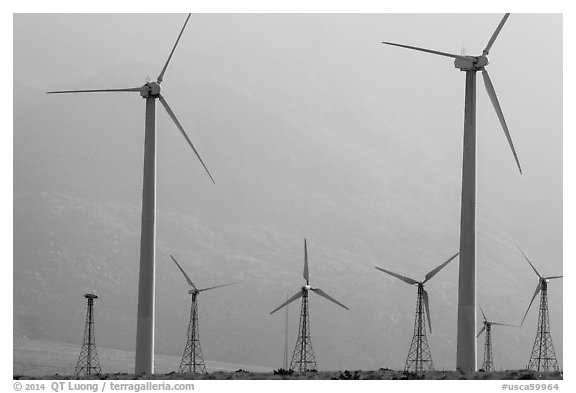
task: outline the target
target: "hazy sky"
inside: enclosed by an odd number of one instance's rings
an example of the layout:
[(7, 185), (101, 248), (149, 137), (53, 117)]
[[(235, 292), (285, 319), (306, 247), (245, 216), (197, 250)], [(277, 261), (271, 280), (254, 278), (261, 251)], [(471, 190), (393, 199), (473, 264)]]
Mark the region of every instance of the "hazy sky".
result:
[[(195, 93), (178, 87), (183, 78), (193, 79), (195, 67), (210, 67), (211, 56), (233, 68), (235, 59), (247, 55), (246, 49), (250, 50), (252, 69), (249, 77), (256, 78), (259, 68), (273, 73), (274, 62), (291, 61), (269, 55), (274, 49), (287, 52), (293, 49), (318, 61), (311, 73), (349, 72), (349, 80), (333, 82), (382, 99), (382, 107), (378, 109), (387, 122), (421, 134), (424, 139), (454, 153), (446, 157), (447, 163), (456, 166), (460, 160), (463, 94), (463, 74), (454, 67), (450, 59), (379, 45), (382, 39), (459, 53), (463, 47), (470, 54), (480, 53), (499, 19), (497, 15), (471, 15), (467, 16), (434, 14), (388, 15), (219, 15), (194, 15), (164, 82), (165, 95), (184, 124), (189, 116), (185, 111), (186, 97)], [(478, 190), (498, 203), (516, 228), (519, 242), (538, 246), (533, 251), (561, 261), (562, 170), (562, 60), (561, 15), (520, 15), (511, 16), (491, 53), (489, 69), (525, 173), (521, 177), (517, 172), (502, 131), (479, 77), (478, 84)], [(36, 93), (51, 89), (139, 86), (148, 77), (155, 79), (164, 61), (183, 17), (176, 15), (155, 16), (151, 15), (56, 15), (17, 16), (15, 20), (14, 52), (15, 56), (14, 78), (16, 87), (35, 89)], [(85, 100), (87, 107), (110, 102), (126, 102), (128, 98), (115, 96), (73, 98)], [(202, 152), (202, 143), (208, 136), (189, 127)], [(269, 42), (264, 35), (272, 28), (282, 41)], [(133, 65), (129, 75), (114, 75), (115, 70)], [(138, 26), (155, 25), (155, 34), (147, 34)], [(539, 54), (530, 56), (530, 65), (522, 60), (537, 47)], [(108, 79), (92, 81), (102, 72), (109, 72)], [(72, 98), (42, 97), (45, 101), (68, 100)], [(134, 104), (130, 116), (137, 116), (138, 107)], [(65, 105), (56, 104), (55, 108), (65, 111)], [(208, 164), (213, 160), (205, 153)]]
[[(502, 14), (193, 14), (162, 84), (164, 95), (217, 180), (214, 187), (166, 114), (158, 105), (158, 221), (162, 212), (196, 219), (212, 228), (220, 225), (243, 232), (242, 226), (260, 227), (298, 241), (288, 242), (294, 269), (291, 283), (274, 294), (266, 307), (280, 304), (287, 290), (295, 292), (300, 284), (301, 238), (311, 235), (328, 258), (334, 250), (363, 256), (363, 266), (398, 264), (398, 270), (417, 279), (456, 251), (462, 150), (464, 73), (454, 68), (452, 59), (381, 45), (381, 40), (403, 43), (454, 53), (481, 54)], [(35, 196), (56, 193), (92, 203), (125, 205), (140, 209), (144, 101), (136, 94), (47, 96), (47, 90), (135, 87), (157, 77), (186, 15), (82, 14), (23, 14), (14, 16), (14, 171), (15, 227), (25, 226), (28, 212), (39, 206)], [(531, 280), (502, 293), (518, 289), (521, 303), (504, 306), (521, 317), (537, 281), (513, 245), (518, 242), (544, 274), (562, 274), (562, 14), (512, 14), (489, 54), (489, 70), (525, 174), (520, 175), (481, 80), (477, 79), (478, 193), (478, 258)], [(353, 295), (326, 280), (322, 287), (341, 296)], [(224, 242), (232, 254), (238, 238), (232, 236)], [(534, 330), (531, 326), (522, 345), (530, 347)], [(94, 237), (79, 235), (79, 243), (94, 244)], [(407, 291), (406, 309), (413, 310), (412, 293)], [(451, 354), (436, 365), (451, 367)], [(396, 284), (379, 275), (383, 286)], [(15, 272), (19, 257), (30, 257), (15, 251)], [(497, 252), (487, 238), (501, 243)], [(401, 231), (390, 223), (406, 223)], [(403, 267), (398, 259), (414, 260)], [(562, 282), (553, 295), (561, 296)], [(169, 236), (159, 228), (158, 238)], [(364, 336), (360, 345), (372, 345)], [(32, 254), (35, 243), (26, 245)], [(491, 239), (504, 233), (506, 239)], [(562, 336), (553, 338), (561, 346)], [(402, 356), (410, 343), (404, 342)]]

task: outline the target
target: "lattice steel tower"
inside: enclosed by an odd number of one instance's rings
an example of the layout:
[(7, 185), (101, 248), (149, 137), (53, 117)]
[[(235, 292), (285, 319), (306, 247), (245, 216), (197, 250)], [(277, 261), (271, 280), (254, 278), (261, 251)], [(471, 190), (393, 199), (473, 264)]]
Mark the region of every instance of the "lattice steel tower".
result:
[(521, 249), (523, 255), (534, 271), (538, 276), (538, 284), (527, 310), (522, 321), (522, 325), (536, 296), (540, 293), (540, 305), (537, 332), (529, 362), (528, 369), (535, 370), (541, 372), (546, 372), (559, 371), (559, 369), (554, 349), (550, 332), (548, 301), (547, 291), (549, 281), (555, 279), (561, 278), (564, 276), (553, 276), (543, 277), (536, 269)]
[(188, 284), (192, 288), (188, 292), (191, 296), (191, 306), (189, 323), (187, 333), (187, 339), (181, 362), (179, 369), (179, 373), (206, 373), (206, 369), (199, 340), (198, 306), (197, 298), (200, 293), (206, 291), (234, 284), (235, 283), (231, 283), (200, 289), (198, 289), (180, 265), (172, 255), (170, 256), (184, 276)]
[(87, 308), (85, 330), (83, 343), (75, 370), (75, 376), (86, 375), (101, 374), (101, 368), (99, 362), (95, 344), (93, 307), (94, 299), (98, 299), (98, 296), (94, 294), (85, 294), (84, 297), (87, 298)]
[(485, 343), (484, 348), (484, 358), (482, 368), (485, 372), (493, 372), (494, 368), (492, 348), (491, 329), (491, 324), (485, 323), (486, 331)]
[[(418, 283), (418, 289), (416, 311), (414, 326), (414, 332), (404, 370), (406, 371), (421, 372), (434, 369), (431, 354), (426, 335), (426, 327), (424, 305), (428, 303), (426, 292), (422, 283)], [(426, 300), (423, 299), (426, 295)]]
[(310, 335), (309, 308), (308, 296), (311, 291), (327, 299), (348, 310), (346, 306), (336, 300), (319, 288), (315, 288), (311, 287), (309, 281), (308, 258), (307, 243), (305, 238), (304, 246), (305, 250), (304, 261), (304, 267), (303, 276), (306, 283), (296, 294), (272, 311), (270, 314), (272, 314), (278, 310), (301, 297), (302, 297), (299, 330), (297, 341), (290, 365), (290, 369), (301, 372), (312, 371), (317, 371), (317, 364), (311, 342)]
[(197, 302), (197, 293), (192, 293), (192, 298), (189, 324), (187, 332), (187, 339), (185, 348), (179, 368), (179, 373), (206, 373), (205, 363), (203, 357), (199, 339), (198, 311)]
[(537, 332), (534, 343), (528, 366), (528, 369), (545, 372), (559, 371), (559, 369), (554, 349), (550, 332), (548, 304), (547, 289), (547, 280), (543, 278), (541, 280), (539, 317), (538, 322)]

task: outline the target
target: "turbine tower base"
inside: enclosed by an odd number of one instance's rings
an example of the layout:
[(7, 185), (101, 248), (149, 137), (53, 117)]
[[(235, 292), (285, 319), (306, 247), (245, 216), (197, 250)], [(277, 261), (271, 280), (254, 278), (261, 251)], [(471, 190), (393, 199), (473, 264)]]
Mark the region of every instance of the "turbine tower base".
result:
[(311, 342), (310, 333), (309, 314), (308, 291), (303, 289), (302, 303), (301, 305), (300, 326), (296, 346), (292, 358), (290, 368), (300, 372), (313, 371), (317, 371), (317, 364)]
[(187, 339), (186, 346), (184, 351), (179, 369), (179, 373), (191, 373), (195, 374), (200, 373), (206, 373), (205, 363), (203, 357), (199, 339), (198, 309), (196, 295), (193, 293), (190, 316), (190, 320), (187, 332)]
[(418, 289), (416, 312), (414, 327), (414, 333), (405, 366), (404, 371), (409, 371), (419, 373), (434, 369), (430, 349), (427, 341), (426, 330), (426, 325), (424, 316), (423, 291), (423, 286), (419, 284)]
[(528, 369), (534, 370), (540, 372), (550, 372), (559, 371), (559, 367), (557, 361), (554, 349), (550, 332), (549, 317), (547, 294), (547, 282), (543, 279), (541, 292), (539, 316), (537, 332), (528, 366)]

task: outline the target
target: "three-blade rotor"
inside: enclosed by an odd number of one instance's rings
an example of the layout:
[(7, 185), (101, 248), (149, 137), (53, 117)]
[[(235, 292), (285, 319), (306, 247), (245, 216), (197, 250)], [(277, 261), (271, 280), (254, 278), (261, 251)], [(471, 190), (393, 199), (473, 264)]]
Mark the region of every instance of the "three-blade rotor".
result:
[(173, 47), (167, 60), (158, 77), (156, 82), (147, 83), (141, 87), (110, 89), (96, 89), (78, 90), (50, 91), (46, 93), (51, 94), (76, 93), (120, 92), (140, 92), (143, 97), (150, 98), (159, 99), (166, 111), (197, 157), (213, 183), (215, 184), (214, 179), (198, 152), (163, 96), (160, 93), (160, 85), (163, 80), (164, 75), (191, 15), (192, 14), (188, 14), (187, 18)]
[(429, 296), (427, 292), (424, 288), (424, 284), (430, 280), (447, 265), (454, 259), (459, 255), (459, 252), (452, 256), (447, 260), (437, 267), (432, 270), (426, 274), (425, 279), (421, 282), (413, 279), (385, 269), (375, 266), (376, 269), (386, 273), (410, 285), (416, 285), (421, 286), (422, 294), (422, 298), (425, 308), (425, 312), (427, 316), (429, 329), (431, 333), (432, 332), (430, 311), (429, 306)]
[(279, 306), (269, 313), (272, 314), (296, 300), (303, 296), (306, 292), (311, 291), (324, 298), (348, 310), (350, 309), (329, 295), (320, 288), (314, 288), (310, 286), (309, 272), (307, 242), (305, 238), (304, 245), (304, 262), (303, 277), (306, 283), (306, 285), (298, 292)]
[(405, 276), (390, 271), (379, 267), (375, 265), (375, 268), (386, 273), (403, 281), (410, 285), (424, 284), (430, 280), (440, 271), (461, 253), (458, 252), (452, 256), (447, 260), (437, 267), (432, 270), (426, 274), (425, 279), (421, 282)]
[(531, 267), (538, 277), (538, 284), (523, 318), (521, 324), (522, 325), (525, 320), (530, 309), (538, 293), (542, 291), (544, 285), (547, 285), (547, 281), (554, 279), (563, 278), (563, 276), (552, 276), (544, 277), (540, 274), (520, 247), (516, 244), (517, 247)]
[(389, 42), (381, 42), (384, 44), (395, 46), (418, 51), (456, 59), (456, 67), (465, 70), (482, 71), (483, 78), (485, 87), (493, 107), (496, 113), (517, 165), (520, 172), (522, 175), (522, 169), (512, 139), (494, 88), (488, 73), (485, 67), (488, 63), (487, 56), (495, 41), (507, 20), (510, 14), (506, 13), (495, 30), (481, 56), (465, 56), (413, 46)]
[(482, 329), (478, 332), (477, 337), (477, 338), (485, 331), (487, 326), (497, 325), (500, 326), (515, 327), (515, 325), (506, 324), (492, 321), (489, 321), (486, 317), (486, 316), (481, 307), (480, 308), (481, 312), (484, 320)]
[(198, 294), (198, 293), (214, 289), (231, 285), (235, 284), (235, 282), (220, 285), (204, 288), (198, 289), (177, 261), (171, 254), (170, 256), (171, 258), (175, 263), (184, 276), (187, 282), (193, 289), (189, 291), (189, 293), (193, 293)]

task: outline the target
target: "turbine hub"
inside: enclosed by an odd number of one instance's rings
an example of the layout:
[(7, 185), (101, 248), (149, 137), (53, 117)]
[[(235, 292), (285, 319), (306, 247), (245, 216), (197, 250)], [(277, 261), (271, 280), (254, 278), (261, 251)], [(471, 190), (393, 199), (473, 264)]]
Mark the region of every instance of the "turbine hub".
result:
[(312, 288), (311, 287), (310, 285), (306, 285), (302, 287), (303, 290), (308, 291)]
[(194, 289), (190, 289), (188, 292), (188, 294), (192, 294), (192, 295), (200, 293), (199, 292), (199, 291)]
[(454, 63), (456, 68), (460, 69), (462, 71), (469, 71), (471, 70), (478, 71), (485, 67), (485, 66), (489, 64), (488, 59), (484, 54), (480, 56), (465, 56), (466, 59), (456, 58)]
[(159, 97), (161, 89), (160, 85), (156, 82), (148, 82), (140, 88), (140, 93), (143, 98), (155, 97)]

